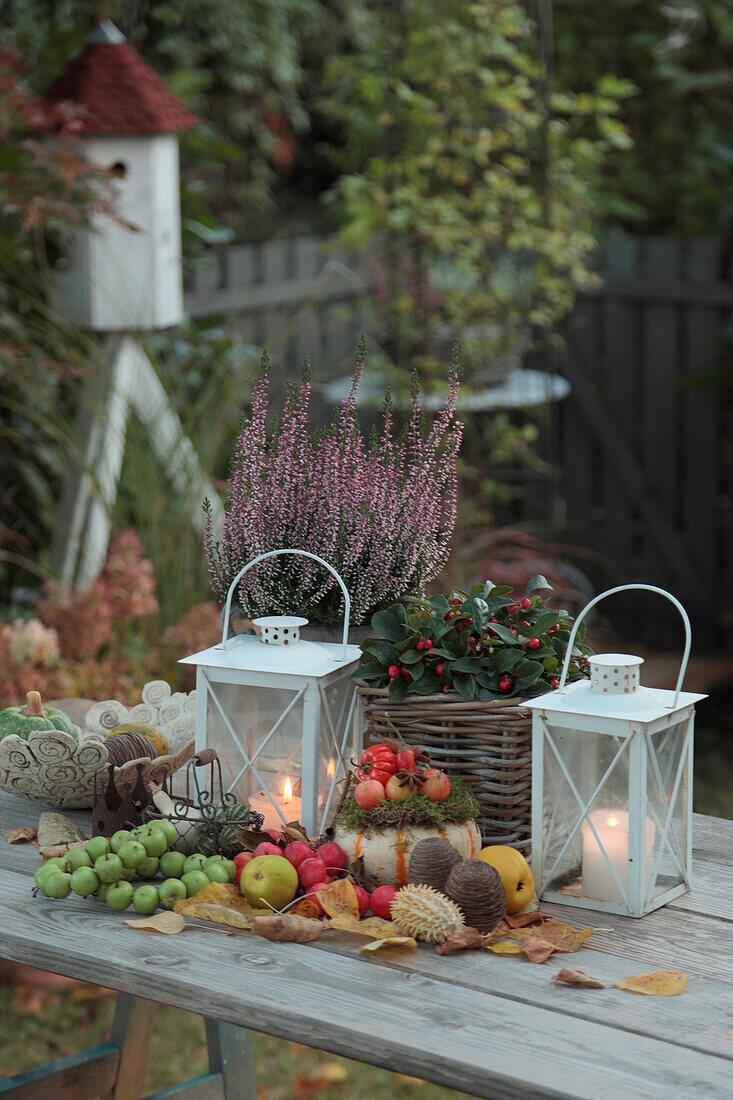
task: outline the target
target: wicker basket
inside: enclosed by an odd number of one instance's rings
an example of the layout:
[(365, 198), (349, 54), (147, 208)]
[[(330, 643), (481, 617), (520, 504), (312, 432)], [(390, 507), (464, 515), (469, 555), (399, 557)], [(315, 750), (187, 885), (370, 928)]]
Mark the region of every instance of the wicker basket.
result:
[(388, 691), (359, 684), (357, 689), (366, 720), (366, 740), (372, 742), (395, 736), (394, 727), (406, 744), (425, 747), (429, 751), (433, 765), (442, 769), (450, 776), (458, 776), (470, 784), (480, 806), (478, 824), (484, 844), (508, 844), (528, 854), (531, 842), (531, 712), (517, 699), (483, 702), (442, 695), (410, 696), (400, 702), (389, 702)]

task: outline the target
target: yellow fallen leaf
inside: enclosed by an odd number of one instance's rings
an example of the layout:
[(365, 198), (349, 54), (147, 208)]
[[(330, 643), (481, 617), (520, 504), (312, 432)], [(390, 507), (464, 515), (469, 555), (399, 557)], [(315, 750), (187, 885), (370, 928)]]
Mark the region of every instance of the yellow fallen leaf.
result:
[(577, 929), (561, 922), (549, 921), (537, 927), (535, 933), (548, 943), (552, 943), (556, 952), (565, 953), (571, 953), (579, 950), (596, 929), (591, 928)]
[(395, 936), (382, 939), (374, 940), (358, 949), (360, 953), (367, 953), (374, 952), (383, 948), (396, 946), (399, 947), (413, 947), (417, 946), (417, 942), (414, 938), (407, 936)]
[(516, 956), (522, 954), (522, 949), (519, 944), (506, 941), (496, 941), (485, 945), (487, 949), (499, 955)]
[(198, 902), (192, 898), (185, 912), (186, 917), (195, 918), (220, 924), (230, 927), (248, 930), (252, 928), (254, 918), (249, 918), (243, 913), (224, 905), (220, 905), (209, 902)]
[(329, 917), (332, 918), (349, 917), (355, 922), (359, 922), (359, 908), (356, 892), (351, 882), (345, 878), (333, 882), (326, 887), (318, 891), (318, 899)]
[[(263, 910), (255, 910), (239, 892), (233, 884), (225, 884), (212, 882), (197, 893), (189, 898), (182, 899), (174, 904), (174, 912), (179, 913), (186, 913), (191, 916), (198, 915), (190, 912), (192, 905), (208, 904), (225, 908), (246, 918), (250, 924), (244, 924), (231, 922), (233, 927), (249, 927), (255, 916), (263, 913)], [(215, 919), (212, 917), (206, 917), (202, 919)]]
[(377, 939), (391, 938), (400, 934), (396, 924), (378, 917), (374, 917), (358, 920), (349, 915), (345, 915), (330, 919), (323, 926), (327, 929), (345, 931)]
[(686, 975), (674, 969), (632, 975), (616, 983), (616, 987), (623, 990), (642, 994), (658, 996), (673, 996), (683, 993), (688, 983), (688, 979)]
[(169, 911), (163, 911), (150, 916), (137, 919), (127, 919), (123, 922), (134, 929), (169, 935), (177, 934), (183, 931), (185, 925), (185, 921), (182, 915)]

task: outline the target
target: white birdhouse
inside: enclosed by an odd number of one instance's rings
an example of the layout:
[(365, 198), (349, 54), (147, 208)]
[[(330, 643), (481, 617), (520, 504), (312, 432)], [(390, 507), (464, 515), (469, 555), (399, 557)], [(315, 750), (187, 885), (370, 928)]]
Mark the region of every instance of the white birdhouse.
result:
[[(182, 663), (197, 665), (196, 748), (214, 747), (222, 764), (225, 789), (264, 817), (264, 828), (278, 828), (291, 821), (300, 821), (311, 837), (323, 831), (337, 805), (337, 783), (344, 778), (349, 756), (360, 751), (360, 730), (357, 719), (355, 687), (350, 677), (362, 654), (358, 647), (347, 644), (350, 606), (349, 592), (334, 568), (318, 556), (299, 550), (277, 550), (257, 556), (240, 571), (230, 586), (224, 612), (222, 643), (183, 659)], [(300, 630), (308, 620), (293, 616), (271, 615), (254, 621), (260, 635), (227, 636), (233, 593), (248, 570), (260, 562), (284, 554), (297, 554), (321, 563), (339, 581), (344, 599), (345, 613), (342, 643), (316, 643), (300, 639)]]
[[(528, 702), (533, 711), (532, 870), (540, 899), (639, 918), (690, 889), (694, 706), (706, 696), (680, 691), (692, 643), (689, 619), (681, 604), (662, 589), (640, 583), (612, 589), (591, 601), (576, 620), (569, 642), (559, 689)], [(685, 651), (675, 691), (650, 689), (639, 685), (641, 657), (621, 653), (590, 657), (590, 678), (565, 686), (576, 631), (586, 612), (606, 596), (629, 589), (648, 590), (668, 597), (682, 614), (686, 633)]]
[(78, 111), (77, 135), (89, 160), (108, 170), (115, 183), (117, 218), (96, 214), (92, 227), (76, 233), (54, 276), (54, 306), (70, 320), (94, 331), (152, 329), (176, 325), (183, 317), (179, 168), (177, 132), (193, 128), (198, 120), (166, 87), (112, 23), (103, 19), (82, 50), (44, 96), (54, 107), (67, 102)]

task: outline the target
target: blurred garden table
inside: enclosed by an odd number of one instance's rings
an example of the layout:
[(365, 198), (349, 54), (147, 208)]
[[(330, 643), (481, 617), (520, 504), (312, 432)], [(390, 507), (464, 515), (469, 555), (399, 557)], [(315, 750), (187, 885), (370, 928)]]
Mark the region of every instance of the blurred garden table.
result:
[[(16, 1100), (82, 1100), (99, 1096), (133, 1100), (141, 1095), (147, 1049), (156, 1004), (168, 1004), (205, 1016), (212, 1073), (155, 1095), (178, 1100), (255, 1100), (250, 1028), (495, 1100), (523, 1098), (690, 1098), (731, 1100), (733, 1084), (733, 822), (697, 816), (694, 837), (694, 891), (641, 920), (601, 917), (583, 910), (543, 907), (576, 926), (613, 925), (613, 931), (597, 931), (581, 953), (552, 957), (545, 966), (479, 952), (440, 957), (429, 947), (359, 957), (360, 937), (334, 932), (309, 945), (271, 943), (243, 931), (230, 935), (216, 925), (196, 926), (170, 938), (125, 927), (122, 914), (72, 896), (60, 902), (31, 896), (32, 874), (40, 861), (33, 845), (10, 846), (0, 839), (0, 956), (121, 991), (110, 1043), (0, 1082), (0, 1097)], [(676, 967), (691, 978), (686, 992), (675, 998), (644, 997), (611, 988), (596, 990), (558, 986), (550, 977), (565, 963), (612, 984), (631, 973)], [(41, 807), (0, 793), (2, 828), (36, 823)], [(89, 814), (68, 814), (88, 829)]]

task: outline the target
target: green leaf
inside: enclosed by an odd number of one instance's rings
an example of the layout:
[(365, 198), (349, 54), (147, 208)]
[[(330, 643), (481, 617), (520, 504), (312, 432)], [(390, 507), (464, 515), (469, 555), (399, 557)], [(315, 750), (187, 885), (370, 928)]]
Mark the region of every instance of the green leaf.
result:
[(413, 682), (418, 681), (422, 678), (425, 670), (424, 664), (418, 663), (409, 666), (409, 672)]
[(444, 614), (450, 609), (450, 605), (446, 597), (442, 595), (436, 595), (431, 597), (427, 601), (427, 605), (434, 611)]
[(553, 590), (553, 586), (549, 583), (543, 575), (538, 574), (531, 578), (526, 587), (526, 595), (529, 596), (537, 590)]
[(490, 627), (495, 636), (505, 643), (511, 646), (520, 646), (522, 639), (514, 635), (509, 628), (497, 623), (492, 623)]
[(542, 661), (543, 665), (546, 672), (550, 674), (554, 673), (558, 667), (559, 663), (557, 657), (553, 656), (548, 656)]
[[(488, 599), (496, 597), (503, 597), (509, 595), (513, 590), (511, 585), (498, 585), (492, 588), (488, 594)], [(511, 600), (507, 602), (512, 602)]]
[(485, 583), (478, 583), (473, 585), (470, 591), (469, 595), (472, 597), (484, 597), (486, 592), (486, 587)]
[(412, 688), (413, 692), (420, 695), (426, 695), (436, 693), (442, 689), (438, 678), (426, 672), (421, 679), (414, 684)]
[(462, 610), (473, 619), (473, 623), (474, 629), (481, 633), (485, 632), (489, 624), (488, 620), (490, 613), (487, 603), (484, 599), (477, 597), (472, 597), (465, 601)]
[(509, 606), (514, 602), (511, 598), (504, 596), (498, 596), (496, 597), (491, 597), (486, 600), (487, 609), (490, 615), (493, 615), (497, 611)]
[(533, 623), (534, 628), (538, 636), (544, 633), (551, 627), (555, 625), (559, 622), (559, 617), (555, 611), (547, 609), (540, 612), (537, 616)]
[(523, 655), (520, 650), (513, 648), (502, 649), (493, 655), (493, 666), (497, 674), (500, 674), (511, 671), (523, 660)]
[(407, 681), (401, 675), (389, 683), (388, 696), (389, 700), (395, 702), (401, 701), (407, 696), (409, 689)]
[(379, 611), (371, 618), (371, 624), (376, 633), (389, 641), (394, 642), (401, 641), (404, 637), (404, 627), (396, 617), (389, 612)]
[(395, 648), (399, 653), (403, 653), (407, 650), (413, 648), (421, 635), (419, 631), (415, 631), (395, 644)]
[(492, 690), (485, 687), (481, 687), (478, 693), (478, 698), (482, 701), (492, 701), (496, 699), (505, 697), (506, 693), (503, 693), (497, 690)]
[(482, 663), (480, 659), (474, 657), (466, 656), (455, 661), (452, 666), (452, 672), (477, 673), (482, 670)]
[(403, 651), (401, 658), (402, 663), (406, 665), (411, 665), (419, 663), (422, 659), (423, 653), (413, 648), (410, 648)]
[(464, 698), (468, 700), (475, 698), (477, 690), (475, 681), (473, 677), (459, 676), (453, 682), (453, 689)]
[(361, 649), (363, 653), (371, 655), (381, 664), (386, 667), (392, 664), (398, 663), (400, 654), (397, 649), (388, 642), (380, 639), (367, 638), (361, 645)]

